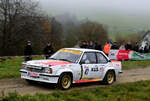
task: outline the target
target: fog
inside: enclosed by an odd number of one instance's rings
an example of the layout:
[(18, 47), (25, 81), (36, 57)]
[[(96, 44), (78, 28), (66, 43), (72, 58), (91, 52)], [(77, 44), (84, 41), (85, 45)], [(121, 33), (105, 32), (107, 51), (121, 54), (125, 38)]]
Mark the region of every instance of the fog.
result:
[[(90, 9), (94, 10), (99, 9), (115, 10), (128, 11), (130, 12), (133, 11), (148, 12), (150, 9), (150, 5), (149, 7), (150, 1), (148, 0), (40, 0), (40, 1), (43, 6), (43, 7), (47, 9), (48, 8), (49, 10), (51, 6), (57, 8), (59, 12), (60, 11), (76, 11), (81, 10), (81, 11), (85, 10), (86, 11)], [(53, 7), (52, 9), (54, 9)]]
[(142, 29), (149, 28), (150, 24), (149, 23), (150, 13), (149, 15), (150, 8), (149, 3), (150, 5), (150, 0), (39, 0), (40, 2), (41, 8), (48, 14), (53, 16), (61, 14), (68, 12), (75, 15), (80, 19), (88, 18), (89, 19), (95, 21), (97, 21), (110, 26), (130, 27), (138, 29)]

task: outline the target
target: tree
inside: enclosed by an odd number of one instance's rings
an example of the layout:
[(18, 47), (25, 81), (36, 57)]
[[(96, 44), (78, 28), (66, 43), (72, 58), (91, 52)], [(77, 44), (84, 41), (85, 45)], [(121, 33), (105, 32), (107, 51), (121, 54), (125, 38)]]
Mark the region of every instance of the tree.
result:
[(97, 42), (103, 44), (108, 40), (108, 36), (106, 28), (101, 24), (94, 22), (92, 22), (88, 20), (87, 20), (83, 22), (82, 23), (81, 21), (79, 25), (70, 27), (70, 30), (69, 28), (68, 33), (66, 37), (65, 38), (65, 46), (70, 47), (72, 47), (76, 45), (80, 42), (84, 40), (89, 41)]
[(62, 36), (63, 30), (62, 26), (54, 17), (50, 18), (48, 16), (47, 20), (46, 18), (44, 24), (44, 28), (43, 43), (47, 44), (45, 43), (50, 42), (53, 44), (54, 50), (57, 50), (62, 47)]
[(68, 30), (67, 31), (68, 34), (65, 36), (64, 45), (66, 47), (72, 47), (76, 45), (77, 44), (78, 44), (79, 39), (77, 33), (76, 27), (73, 27)]
[[(38, 3), (30, 0), (0, 0), (0, 44), (0, 55), (14, 55), (18, 53), (14, 51), (16, 51), (22, 47), (23, 47), (22, 44), (27, 40), (32, 40), (34, 41), (39, 39), (41, 35), (38, 33), (41, 33), (43, 29), (42, 30), (40, 25), (41, 25), (43, 21), (43, 19), (40, 14), (37, 13), (37, 11)], [(22, 50), (21, 50), (22, 52), (24, 51)]]
[(140, 42), (142, 38), (142, 35), (138, 33), (131, 33), (133, 34), (126, 35), (122, 35), (120, 34), (116, 35), (116, 39), (115, 39), (119, 46), (120, 45), (127, 44), (128, 40), (129, 41), (133, 44), (137, 43), (135, 42)]
[(78, 40), (83, 40), (92, 41), (96, 41), (101, 43), (105, 43), (108, 39), (108, 36), (107, 31), (102, 24), (97, 23), (95, 22), (87, 21), (87, 22), (82, 24), (77, 28), (77, 32)]

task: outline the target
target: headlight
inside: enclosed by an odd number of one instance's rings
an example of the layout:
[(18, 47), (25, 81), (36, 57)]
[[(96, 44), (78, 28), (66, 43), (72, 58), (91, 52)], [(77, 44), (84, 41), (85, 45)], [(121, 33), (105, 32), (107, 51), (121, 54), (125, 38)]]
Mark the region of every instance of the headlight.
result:
[(47, 68), (49, 67), (45, 68), (45, 73), (49, 73), (52, 74), (53, 72), (52, 68)]
[(45, 73), (48, 73), (49, 72), (49, 68), (47, 67), (45, 67)]

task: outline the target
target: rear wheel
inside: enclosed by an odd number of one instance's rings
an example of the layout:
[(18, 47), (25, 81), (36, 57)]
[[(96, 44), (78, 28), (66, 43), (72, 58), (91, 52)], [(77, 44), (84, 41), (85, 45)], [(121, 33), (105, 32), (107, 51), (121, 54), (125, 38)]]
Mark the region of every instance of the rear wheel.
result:
[(71, 75), (65, 73), (61, 75), (59, 79), (58, 85), (60, 89), (66, 90), (70, 88), (72, 84), (72, 79)]
[(106, 75), (105, 76), (104, 80), (103, 81), (104, 83), (109, 85), (113, 83), (115, 80), (115, 75), (114, 71), (108, 71)]

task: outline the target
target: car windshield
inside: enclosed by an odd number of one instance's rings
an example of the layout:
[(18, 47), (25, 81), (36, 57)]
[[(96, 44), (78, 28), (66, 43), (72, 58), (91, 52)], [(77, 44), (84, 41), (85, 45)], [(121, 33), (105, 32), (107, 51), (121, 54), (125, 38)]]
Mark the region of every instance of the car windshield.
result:
[(60, 50), (50, 57), (49, 59), (60, 60), (74, 63), (77, 63), (82, 53), (81, 51), (68, 49), (62, 49)]

